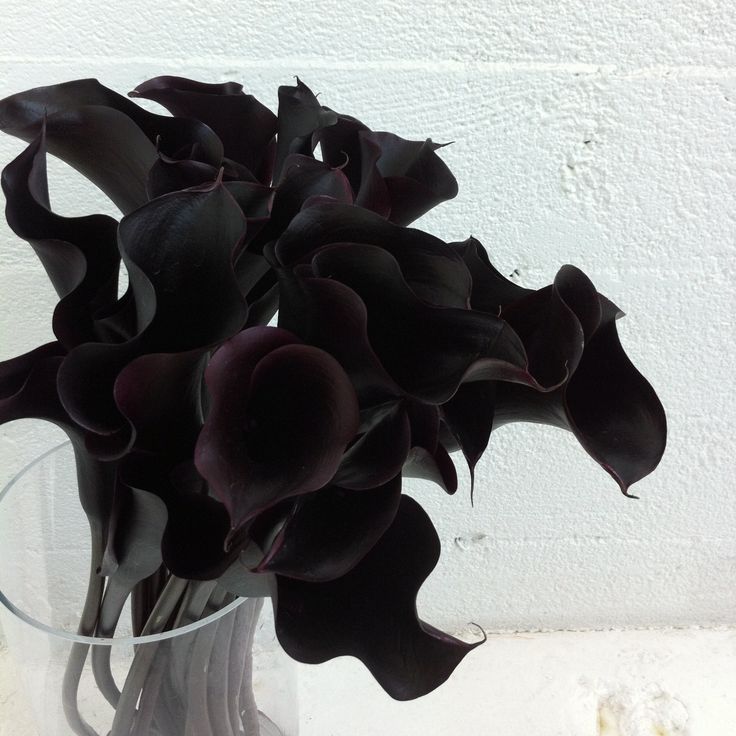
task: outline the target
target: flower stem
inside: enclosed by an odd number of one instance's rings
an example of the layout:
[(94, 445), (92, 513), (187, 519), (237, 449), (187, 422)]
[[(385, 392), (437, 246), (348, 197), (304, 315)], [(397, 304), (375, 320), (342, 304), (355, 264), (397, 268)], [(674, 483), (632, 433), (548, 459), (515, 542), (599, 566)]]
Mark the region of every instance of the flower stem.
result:
[[(131, 730), (133, 725), (139, 696), (160, 643), (152, 643), (139, 646), (137, 650), (120, 697), (109, 736), (132, 736)], [(143, 635), (160, 633), (172, 615), (187, 587), (187, 581), (171, 575), (143, 630)]]
[[(116, 584), (114, 578), (109, 578), (101, 605), (99, 619), (95, 635), (101, 637), (113, 637), (129, 592), (127, 588)], [(113, 708), (117, 707), (120, 696), (120, 692), (111, 671), (110, 661), (112, 647), (106, 646), (95, 646), (92, 651), (91, 660), (93, 674), (100, 691)]]
[[(74, 643), (71, 648), (62, 683), (62, 698), (64, 714), (68, 724), (76, 736), (99, 736), (82, 717), (79, 711), (77, 699), (80, 680), (90, 645), (81, 643)], [(86, 597), (78, 629), (78, 634), (88, 636), (93, 635), (96, 625), (104, 588), (104, 579), (97, 573), (103, 557), (105, 547), (104, 534), (101, 525), (90, 521), (92, 545), (89, 580)]]
[(241, 626), (245, 629), (246, 633), (242, 648), (242, 678), (239, 690), (239, 719), (242, 723), (245, 736), (260, 736), (259, 715), (252, 684), (253, 672), (253, 645), (259, 616), (263, 606), (263, 598), (248, 599), (241, 607), (244, 620), (238, 621), (236, 625)]

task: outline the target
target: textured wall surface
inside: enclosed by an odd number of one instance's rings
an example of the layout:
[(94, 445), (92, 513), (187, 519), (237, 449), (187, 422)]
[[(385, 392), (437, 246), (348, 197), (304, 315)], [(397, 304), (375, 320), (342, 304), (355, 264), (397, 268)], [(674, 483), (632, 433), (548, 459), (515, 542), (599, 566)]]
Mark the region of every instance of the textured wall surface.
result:
[[(498, 431), (479, 469), (474, 508), (470, 505), (467, 480), (454, 499), (431, 487), (413, 487), (435, 520), (443, 543), (443, 560), (420, 594), (420, 613), (433, 624), (459, 630), (472, 620), (493, 631), (735, 624), (736, 620), (736, 505), (731, 464), (736, 411), (733, 388), (736, 246), (736, 12), (726, 0), (572, 2), (466, 0), (456, 4), (432, 0), (416, 5), (386, 0), (349, 4), (326, 0), (300, 5), (270, 0), (152, 3), (139, 0), (112, 6), (99, 0), (25, 3), (1, 0), (0, 96), (39, 85), (92, 75), (122, 93), (154, 75), (177, 74), (205, 81), (235, 80), (275, 110), (277, 86), (300, 76), (328, 106), (405, 137), (455, 142), (441, 151), (460, 183), (460, 194), (416, 224), (447, 240), (478, 236), (501, 271), (534, 288), (550, 283), (560, 265), (573, 262), (628, 314), (618, 326), (629, 357), (656, 387), (669, 416), (669, 446), (659, 470), (633, 488), (641, 500), (628, 500), (567, 433), (542, 426), (516, 425)], [(26, 350), (49, 338), (52, 291), (31, 249), (13, 236), (4, 222), (0, 224), (0, 360)], [(50, 168), (51, 203), (61, 214), (116, 213), (78, 174), (55, 162)], [(0, 428), (0, 484), (47, 442), (24, 422)], [(13, 138), (1, 137), (0, 162), (7, 163), (23, 146)]]

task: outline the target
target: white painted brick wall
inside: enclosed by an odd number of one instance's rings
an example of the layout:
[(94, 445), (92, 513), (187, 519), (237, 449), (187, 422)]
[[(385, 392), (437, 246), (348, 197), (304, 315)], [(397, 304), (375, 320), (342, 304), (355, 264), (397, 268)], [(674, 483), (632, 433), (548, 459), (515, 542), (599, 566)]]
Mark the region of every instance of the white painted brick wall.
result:
[[(499, 432), (479, 470), (475, 509), (470, 509), (467, 488), (450, 500), (430, 487), (416, 490), (435, 520), (443, 542), (443, 560), (420, 594), (421, 614), (437, 625), (459, 630), (471, 619), (492, 630), (568, 629), (735, 624), (736, 620), (736, 503), (732, 481), (733, 429), (736, 418), (733, 391), (736, 227), (736, 11), (727, 0), (463, 1), (341, 3), (324, 0), (301, 4), (274, 1), (182, 3), (135, 1), (112, 5), (101, 0), (24, 3), (0, 0), (0, 97), (30, 87), (92, 75), (123, 93), (156, 74), (178, 74), (206, 81), (236, 80), (275, 110), (276, 88), (298, 74), (329, 106), (405, 136), (456, 142), (441, 152), (459, 180), (461, 194), (423, 219), (419, 225), (446, 239), (480, 238), (502, 271), (520, 270), (522, 284), (536, 288), (550, 282), (560, 264), (574, 263), (629, 314), (619, 325), (627, 353), (658, 390), (667, 411), (670, 429), (669, 448), (658, 471), (634, 488), (642, 500), (627, 500), (568, 434), (550, 428), (514, 425)], [(17, 239), (0, 223), (0, 360), (47, 340), (53, 296), (30, 248)], [(61, 214), (115, 213), (82, 178), (60, 164), (51, 166), (51, 200)], [(30, 428), (20, 423), (0, 430), (0, 484), (35, 450)], [(0, 138), (0, 161), (4, 166), (22, 147), (16, 140)]]

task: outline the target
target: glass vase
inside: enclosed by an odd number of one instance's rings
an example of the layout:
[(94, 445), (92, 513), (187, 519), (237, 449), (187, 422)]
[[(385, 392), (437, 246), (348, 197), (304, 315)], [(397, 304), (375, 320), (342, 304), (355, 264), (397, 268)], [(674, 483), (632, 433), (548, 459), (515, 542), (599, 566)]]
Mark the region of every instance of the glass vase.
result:
[(74, 454), (68, 442), (40, 456), (15, 476), (0, 493), (0, 622), (39, 736), (298, 736), (296, 666), (280, 648), (274, 635), (270, 601), (216, 593), (215, 584), (169, 578), (153, 609), (152, 617), (172, 616), (170, 602), (199, 597), (207, 602), (195, 620), (177, 617), (173, 628), (157, 633), (134, 636), (128, 602), (112, 637), (83, 636), (78, 633), (91, 586), (102, 585), (95, 570), (90, 571), (91, 547), (89, 527), (78, 497)]

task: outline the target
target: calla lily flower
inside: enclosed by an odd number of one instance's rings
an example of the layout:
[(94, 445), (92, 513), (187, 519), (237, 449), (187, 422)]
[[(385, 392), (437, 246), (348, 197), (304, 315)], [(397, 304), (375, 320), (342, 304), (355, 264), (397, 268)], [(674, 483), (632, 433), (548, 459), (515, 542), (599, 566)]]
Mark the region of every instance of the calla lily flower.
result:
[(356, 432), (359, 422), (358, 404), (353, 387), (339, 363), (325, 351), (302, 343), (298, 338), (282, 329), (270, 327), (252, 327), (221, 345), (210, 362), (205, 375), (210, 397), (210, 409), (197, 443), (195, 461), (199, 471), (228, 510), (232, 532), (282, 499), (322, 489), (334, 476), (343, 453)]
[[(131, 595), (134, 629), (140, 632), (170, 576), (217, 583), (233, 595), (273, 595), (278, 639), (292, 657), (311, 664), (347, 654), (360, 659), (392, 698), (417, 699), (443, 683), (473, 647), (425, 623), (416, 612), (416, 594), (439, 560), (440, 542), (427, 513), (401, 490), (404, 477), (428, 478), (451, 496), (459, 489), (453, 451), (460, 450), (472, 473), (496, 428), (513, 421), (543, 422), (569, 430), (624, 491), (654, 469), (665, 451), (665, 413), (652, 387), (626, 357), (615, 327), (621, 312), (577, 267), (564, 265), (545, 289), (524, 289), (498, 273), (478, 240), (449, 243), (408, 225), (431, 208), (456, 196), (458, 184), (439, 154), (443, 145), (370, 129), (356, 118), (326, 108), (302, 81), (279, 88), (276, 114), (234, 82), (212, 84), (164, 75), (141, 83), (128, 96), (157, 102), (168, 114), (155, 114), (90, 78), (20, 92), (0, 101), (0, 129), (28, 145), (1, 173), (8, 224), (34, 249), (59, 298), (51, 319), (55, 340), (0, 364), (0, 423), (31, 417), (57, 424), (71, 437), (77, 462), (80, 498), (90, 521), (102, 584), (94, 628), (101, 637), (113, 635), (126, 599)], [(47, 153), (65, 161), (98, 186), (122, 212), (120, 221), (104, 215), (64, 218), (51, 209), (46, 170)], [(111, 703), (119, 697), (105, 657), (98, 654), (92, 666)], [(119, 295), (120, 269), (127, 271), (129, 288)], [(266, 326), (278, 311), (278, 327)]]

